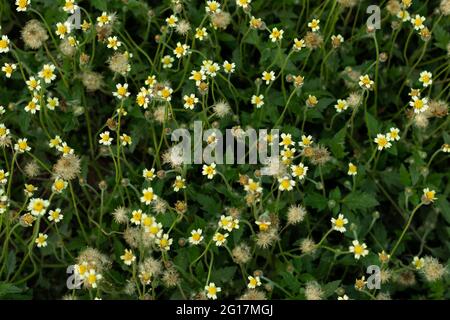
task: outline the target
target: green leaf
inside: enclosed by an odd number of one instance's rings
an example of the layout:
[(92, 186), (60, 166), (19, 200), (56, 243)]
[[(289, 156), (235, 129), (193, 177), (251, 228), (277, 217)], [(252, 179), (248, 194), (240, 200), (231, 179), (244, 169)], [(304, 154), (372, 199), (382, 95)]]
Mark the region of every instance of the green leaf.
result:
[(372, 208), (378, 205), (379, 203), (375, 198), (375, 196), (367, 193), (361, 192), (357, 191), (359, 192), (355, 192), (351, 193), (345, 197), (342, 201), (350, 210), (356, 210), (367, 209)]
[(319, 210), (320, 211), (326, 208), (328, 202), (327, 198), (322, 195), (322, 194), (314, 192), (310, 192), (306, 194), (305, 199), (305, 205), (306, 205)]

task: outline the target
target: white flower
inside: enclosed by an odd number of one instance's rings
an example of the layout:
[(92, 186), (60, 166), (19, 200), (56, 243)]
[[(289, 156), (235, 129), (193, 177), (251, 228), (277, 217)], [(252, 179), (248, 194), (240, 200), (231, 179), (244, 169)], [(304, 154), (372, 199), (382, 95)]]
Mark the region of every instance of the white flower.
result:
[(253, 95), (251, 99), (251, 103), (256, 106), (257, 109), (261, 108), (264, 104), (264, 97), (261, 93), (261, 95)]
[(305, 167), (303, 163), (298, 164), (300, 165), (291, 165), (292, 176), (294, 177), (298, 177), (301, 180), (305, 178), (308, 170), (308, 168), (306, 165)]
[(346, 230), (345, 226), (348, 222), (348, 221), (344, 216), (343, 214), (339, 214), (337, 219), (333, 218), (331, 218), (331, 222), (332, 224), (333, 230), (340, 231), (338, 232), (344, 233)]
[(150, 205), (152, 201), (156, 200), (158, 196), (153, 193), (153, 189), (152, 187), (148, 187), (142, 191), (142, 195), (140, 199), (142, 203), (145, 203), (146, 205)]
[(389, 140), (386, 135), (382, 134), (377, 134), (377, 136), (374, 140), (374, 141), (378, 146), (378, 150), (382, 151), (381, 150), (390, 148), (392, 145), (389, 141)]
[(130, 266), (136, 259), (136, 257), (130, 249), (125, 249), (124, 252), (124, 254), (120, 256), (121, 260), (124, 261), (124, 264)]
[(214, 163), (209, 164), (211, 165), (203, 165), (202, 170), (202, 175), (207, 176), (208, 179), (213, 179), (216, 173), (216, 164)]
[(213, 241), (215, 242), (216, 246), (222, 246), (225, 242), (227, 238), (230, 235), (227, 233), (223, 234), (217, 231), (213, 237)]
[(50, 203), (48, 200), (45, 200), (41, 198), (31, 198), (27, 208), (31, 213), (32, 214), (36, 216), (42, 216), (45, 214), (46, 210)]
[(41, 248), (42, 247), (46, 247), (47, 245), (47, 241), (48, 235), (47, 234), (39, 233), (37, 238), (35, 240), (36, 245), (37, 243), (37, 247)]
[(275, 72), (273, 71), (269, 71), (271, 72), (264, 71), (262, 74), (262, 78), (266, 83), (266, 85), (269, 85), (271, 82), (275, 80)]
[(8, 37), (9, 36), (3, 35), (0, 40), (0, 53), (5, 53), (9, 52), (9, 49), (10, 41)]
[(278, 178), (279, 186), (279, 190), (282, 191), (291, 191), (296, 184), (296, 182), (289, 177), (288, 176), (284, 176), (286, 177)]
[(106, 146), (110, 146), (114, 138), (110, 137), (110, 132), (108, 131), (106, 131), (100, 134), (100, 138), (99, 143)]
[(248, 276), (248, 277), (249, 282), (247, 286), (249, 289), (254, 289), (258, 286), (261, 286), (261, 282), (259, 277), (258, 276), (252, 277), (254, 276)]
[(432, 84), (433, 80), (432, 79), (432, 73), (427, 71), (424, 71), (420, 73), (420, 77), (419, 80), (425, 88)]
[(410, 106), (413, 107), (414, 113), (418, 114), (426, 111), (429, 107), (428, 102), (428, 98), (424, 97), (425, 98), (421, 98), (417, 96), (413, 96), (412, 99), (414, 101), (410, 101)]
[(308, 23), (308, 27), (311, 28), (312, 31), (315, 32), (320, 30), (320, 20), (316, 19), (313, 19), (312, 21)]
[[(216, 287), (215, 283), (212, 282), (208, 284), (210, 285), (205, 286), (205, 290), (208, 298), (215, 300), (217, 299), (217, 293), (222, 291), (220, 287)], [(242, 0), (237, 0), (240, 1), (244, 1)]]
[(191, 231), (191, 235), (189, 238), (189, 242), (194, 245), (198, 245), (203, 239), (204, 238), (202, 234), (202, 229), (196, 229), (198, 230), (193, 230)]
[(56, 75), (54, 74), (55, 66), (52, 64), (45, 64), (42, 69), (38, 74), (39, 77), (44, 79), (44, 82), (48, 84), (52, 82), (52, 81), (56, 79)]
[(367, 245), (364, 243), (360, 244), (358, 240), (355, 240), (351, 242), (353, 245), (349, 247), (349, 251), (354, 254), (355, 259), (357, 259), (359, 260), (361, 256), (363, 257), (367, 255), (368, 255), (369, 251), (365, 248), (367, 248)]

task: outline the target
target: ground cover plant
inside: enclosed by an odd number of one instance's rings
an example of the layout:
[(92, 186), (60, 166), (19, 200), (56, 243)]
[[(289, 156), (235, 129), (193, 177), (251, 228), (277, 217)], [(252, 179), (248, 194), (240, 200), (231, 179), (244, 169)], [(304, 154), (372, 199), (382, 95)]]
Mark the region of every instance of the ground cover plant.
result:
[[(450, 36), (450, 1), (283, 0), (159, 1), (128, 0), (0, 0), (0, 299), (446, 299), (450, 297), (448, 276), (450, 220), (449, 183), (450, 122), (448, 117)], [(194, 131), (195, 123), (200, 123), (204, 150), (219, 147), (227, 129), (235, 140), (245, 141), (250, 130), (267, 129), (267, 133), (258, 136), (257, 149), (279, 146), (279, 153), (267, 163), (186, 162), (172, 133)]]

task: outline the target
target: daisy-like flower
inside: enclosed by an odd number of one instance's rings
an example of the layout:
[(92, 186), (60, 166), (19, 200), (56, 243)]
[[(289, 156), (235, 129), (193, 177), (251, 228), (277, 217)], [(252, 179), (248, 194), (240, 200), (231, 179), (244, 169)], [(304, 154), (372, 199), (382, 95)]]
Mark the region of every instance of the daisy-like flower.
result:
[(0, 40), (0, 53), (5, 53), (9, 52), (10, 48), (9, 49), (10, 43), (10, 41), (8, 37), (9, 36), (3, 35)]
[(136, 260), (136, 256), (133, 254), (132, 250), (128, 249), (125, 249), (124, 252), (124, 254), (120, 256), (120, 258), (124, 263), (125, 265), (129, 266)]
[(144, 107), (142, 108), (147, 109), (150, 101), (148, 97), (148, 92), (145, 88), (141, 88), (140, 92), (137, 94), (136, 99), (136, 103), (137, 103), (139, 107)]
[(132, 144), (132, 137), (124, 133), (120, 136), (120, 139), (122, 146), (128, 146)]
[(25, 184), (24, 192), (27, 197), (32, 197), (37, 190), (37, 189), (34, 185), (30, 184)]
[(27, 138), (20, 138), (14, 146), (14, 150), (18, 152), (19, 153), (23, 153), (31, 150), (31, 147), (29, 147), (27, 142)]
[(429, 204), (433, 202), (437, 199), (435, 195), (436, 195), (436, 191), (435, 190), (431, 190), (428, 188), (424, 188), (423, 191), (422, 200), (425, 204)]
[(410, 20), (410, 15), (408, 11), (406, 10), (401, 10), (397, 13), (397, 17), (403, 21), (401, 22), (405, 22)]
[(218, 247), (223, 245), (224, 244), (226, 240), (229, 235), (228, 233), (223, 234), (219, 232), (216, 232), (214, 236), (213, 235), (213, 240)]
[(198, 245), (203, 239), (204, 238), (202, 234), (202, 229), (191, 230), (191, 235), (189, 238), (189, 242), (194, 245)]
[(244, 190), (249, 193), (261, 193), (263, 190), (259, 182), (257, 181), (255, 181), (251, 178), (249, 178), (247, 182), (244, 186)]
[(301, 139), (302, 140), (298, 142), (299, 146), (304, 147), (302, 148), (310, 147), (313, 143), (313, 137), (311, 135), (305, 136), (307, 135), (302, 135)]
[(165, 86), (162, 89), (157, 91), (158, 96), (165, 101), (171, 101), (173, 90), (171, 87)]
[(283, 36), (284, 30), (280, 29), (280, 31), (277, 27), (273, 28), (269, 37), (273, 43), (274, 42), (284, 39), (283, 38)]
[(47, 241), (48, 235), (43, 233), (39, 233), (37, 239), (36, 237), (35, 242), (38, 248), (46, 247), (47, 245)]
[(16, 11), (21, 12), (25, 12), (30, 4), (30, 0), (16, 0), (15, 3), (16, 7)]
[(40, 111), (40, 105), (38, 104), (38, 100), (37, 98), (33, 98), (32, 100), (28, 102), (24, 109), (25, 111), (30, 113), (32, 114), (36, 114), (37, 111)]
[(233, 225), (232, 227), (233, 222), (233, 218), (230, 216), (221, 215), (221, 217), (218, 223), (218, 226), (223, 229), (231, 232), (233, 229)]
[(357, 166), (350, 162), (348, 165), (348, 170), (347, 174), (353, 176), (357, 175), (357, 168), (358, 170)]
[(114, 139), (110, 136), (110, 132), (108, 131), (106, 131), (100, 134), (100, 138), (99, 143), (106, 146), (110, 146), (113, 140)]
[(180, 176), (176, 176), (176, 179), (173, 184), (173, 188), (175, 192), (177, 192), (181, 190), (186, 188), (185, 182), (186, 180)]
[(320, 20), (318, 19), (313, 19), (312, 21), (308, 23), (308, 27), (314, 32), (316, 32), (320, 30)]
[(413, 106), (414, 113), (418, 114), (423, 112), (427, 110), (429, 107), (428, 102), (428, 98), (424, 97), (425, 98), (421, 98), (417, 96), (413, 96), (412, 99), (413, 100), (409, 103), (412, 108)]
[(389, 133), (386, 134), (387, 138), (391, 141), (396, 141), (400, 140), (400, 134), (399, 136), (400, 130), (397, 128), (391, 127)]
[(161, 60), (161, 62), (163, 66), (164, 69), (171, 68), (173, 65), (174, 58), (169, 55), (165, 55)]
[(142, 192), (142, 195), (140, 199), (142, 203), (145, 203), (146, 205), (150, 205), (152, 202), (153, 201), (157, 199), (157, 194), (156, 196), (153, 192), (153, 188), (151, 187), (147, 187), (149, 188), (145, 188)]
[(293, 50), (297, 52), (302, 50), (305, 46), (305, 42), (304, 39), (302, 39), (294, 38)]
[(378, 147), (377, 147), (381, 152), (381, 150), (390, 148), (392, 145), (386, 135), (382, 134), (379, 133), (375, 139), (374, 140)]
[(349, 297), (345, 294), (342, 296), (340, 296), (336, 299), (339, 300), (349, 300)]
[(262, 74), (262, 78), (264, 82), (265, 80), (266, 85), (268, 85), (273, 81), (275, 80), (275, 72), (273, 71), (269, 71), (271, 72), (264, 71)]
[(207, 75), (211, 77), (215, 77), (220, 69), (220, 66), (216, 63), (210, 60), (204, 60), (202, 63), (202, 68)]
[(235, 63), (231, 62), (231, 63), (226, 60), (225, 60), (223, 64), (223, 68), (225, 73), (229, 74), (234, 73), (235, 69)]
[(263, 22), (261, 18), (257, 18), (253, 16), (252, 16), (249, 22), (250, 29), (251, 28), (256, 30), (261, 29), (262, 29), (264, 25)]
[(189, 52), (189, 46), (185, 44), (180, 44), (182, 43), (178, 42), (173, 52), (176, 56), (178, 58), (180, 58), (188, 54)]
[(102, 12), (102, 15), (98, 17), (97, 18), (97, 22), (98, 26), (102, 27), (102, 26), (110, 24), (112, 20), (112, 17), (105, 12)]
[(143, 170), (143, 174), (142, 174), (144, 178), (148, 181), (152, 181), (154, 179), (155, 175), (155, 169), (153, 168), (149, 169), (151, 170), (145, 169)]
[(0, 172), (0, 183), (1, 185), (5, 185), (7, 182), (7, 177), (9, 176), (9, 172), (5, 172), (4, 169), (1, 169)]
[(221, 12), (220, 6), (222, 5), (216, 1), (209, 1), (209, 0), (206, 2), (205, 11), (208, 13), (217, 13)]
[(116, 84), (116, 89), (117, 89), (114, 93), (113, 91), (113, 95), (119, 99), (122, 99), (127, 97), (131, 94), (128, 91), (128, 83), (124, 83), (123, 85), (119, 83), (120, 84)]
[(338, 34), (339, 35), (332, 35), (331, 38), (332, 45), (334, 48), (338, 48), (344, 41), (344, 39), (342, 35)]
[(46, 105), (48, 109), (53, 111), (57, 106), (58, 108), (60, 104), (59, 102), (59, 98), (55, 97), (48, 97), (47, 99), (47, 103)]
[(416, 270), (419, 270), (423, 268), (425, 263), (425, 262), (424, 258), (420, 258), (417, 256), (416, 255), (413, 259), (412, 263)]
[(251, 0), (236, 0), (236, 5), (244, 9), (247, 9), (249, 6), (251, 2)]
[(206, 79), (206, 77), (205, 73), (202, 68), (200, 71), (192, 70), (191, 72), (191, 76), (189, 78), (190, 80), (194, 80), (195, 81), (197, 86), (199, 86), (202, 81)]
[(172, 28), (176, 27), (178, 21), (178, 17), (174, 16), (176, 15), (172, 15), (170, 16), (165, 20), (168, 26)]
[(62, 142), (58, 147), (57, 145), (57, 150), (61, 152), (64, 155), (62, 156), (66, 156), (74, 153), (74, 149), (69, 146), (68, 145), (66, 142)]
[(161, 223), (157, 223), (153, 217), (146, 217), (146, 219), (152, 219), (150, 220), (154, 222), (149, 226), (148, 227), (148, 222), (146, 222), (143, 218), (143, 223), (145, 231), (146, 232), (150, 235), (151, 239), (152, 238), (160, 237), (162, 233), (162, 229), (163, 227)]
[(266, 220), (256, 220), (255, 223), (258, 226), (259, 230), (259, 231), (264, 232), (268, 230), (270, 228), (271, 222)]
[(56, 25), (56, 29), (55, 33), (61, 38), (59, 39), (64, 39), (67, 35), (71, 33), (71, 25), (67, 22), (62, 23), (58, 22)]
[(347, 100), (338, 99), (337, 102), (334, 107), (335, 107), (336, 111), (339, 113), (348, 109), (348, 104)]
[(365, 256), (368, 255), (369, 251), (367, 249), (367, 245), (364, 243), (360, 244), (358, 240), (353, 240), (352, 243), (353, 245), (349, 247), (349, 251), (354, 254), (355, 259), (359, 260), (360, 258)]
[(258, 109), (262, 107), (264, 104), (264, 97), (261, 93), (261, 95), (253, 95), (251, 99), (251, 103)]
[(195, 33), (195, 38), (201, 40), (199, 41), (203, 41), (208, 35), (208, 33), (205, 27), (201, 27), (203, 28), (196, 28)]
[(157, 83), (156, 78), (156, 76), (154, 75), (149, 75), (145, 81), (145, 86), (146, 84), (149, 88), (153, 88), (156, 83)]
[(426, 27), (424, 25), (423, 23), (425, 22), (426, 18), (417, 14), (415, 17), (411, 17), (411, 20), (410, 20), (415, 30), (417, 30), (417, 31), (422, 29)]
[(54, 72), (55, 70), (55, 66), (52, 64), (45, 64), (42, 69), (43, 70), (39, 71), (38, 76), (43, 79), (45, 83), (49, 84), (54, 80), (56, 79), (56, 76)]
[(427, 71), (424, 71), (420, 73), (419, 81), (422, 83), (423, 87), (427, 87), (432, 84), (433, 80), (432, 79), (432, 73)]
[(366, 279), (365, 281), (365, 276), (363, 276), (359, 279), (356, 279), (354, 285), (355, 289), (360, 291), (364, 289), (367, 283)]
[(27, 208), (34, 216), (42, 216), (45, 214), (46, 210), (49, 205), (50, 204), (48, 200), (45, 200), (41, 198), (31, 198)]
[(56, 178), (54, 182), (53, 181), (52, 190), (55, 193), (61, 193), (67, 188), (68, 184), (68, 182), (60, 178)]
[[(220, 292), (221, 292), (221, 287), (216, 287), (215, 283), (211, 282), (206, 286), (205, 285), (205, 289), (207, 297), (210, 299), (216, 300), (217, 298), (217, 293)], [(240, 1), (244, 1), (242, 0), (237, 0)]]
[(136, 209), (138, 210), (133, 210), (131, 213), (131, 217), (130, 222), (136, 225), (140, 225), (142, 219), (143, 213), (141, 209)]
[(184, 107), (187, 109), (193, 110), (195, 106), (199, 101), (199, 99), (194, 95), (196, 94), (191, 94), (188, 96), (189, 95), (184, 95), (183, 99), (184, 101)]
[(450, 144), (443, 144), (441, 148), (444, 153), (450, 153)]
[(343, 233), (346, 231), (345, 225), (348, 223), (348, 219), (345, 218), (343, 214), (339, 214), (337, 218), (331, 218), (332, 228), (337, 231)]
[(308, 97), (306, 101), (306, 105), (309, 107), (314, 107), (318, 104), (318, 100), (316, 96), (312, 95), (308, 95)]
[(374, 81), (370, 79), (369, 75), (365, 74), (367, 75), (360, 76), (359, 81), (359, 86), (364, 89), (368, 89), (368, 90), (372, 89), (373, 85), (374, 85)]
[(159, 247), (161, 251), (169, 251), (171, 246), (173, 242), (173, 238), (169, 238), (169, 234), (163, 234), (162, 237), (161, 237), (156, 240), (156, 243)]
[(63, 8), (64, 11), (69, 13), (73, 14), (78, 7), (75, 3), (75, 1), (73, 0), (66, 0), (64, 5)]
[(56, 135), (54, 138), (50, 139), (49, 143), (49, 147), (52, 148), (57, 148), (62, 142), (62, 140), (59, 135)]
[(14, 64), (5, 63), (1, 70), (4, 72), (6, 77), (9, 78), (10, 78), (13, 72), (17, 69), (17, 65), (13, 63)]
[(280, 191), (291, 191), (296, 184), (296, 182), (289, 177), (288, 176), (284, 176), (286, 177), (278, 178), (279, 188)]
[(61, 209), (59, 208), (54, 209), (56, 210), (49, 210), (48, 219), (50, 221), (54, 221), (55, 223), (59, 223), (63, 218), (64, 217), (62, 213), (61, 215)]
[(308, 168), (306, 165), (305, 167), (303, 163), (298, 164), (300, 165), (291, 165), (291, 168), (292, 176), (295, 177), (299, 178), (301, 180), (305, 178), (308, 170)]
[(282, 133), (281, 136), (281, 142), (278, 144), (285, 147), (286, 148), (292, 145), (294, 145), (294, 141), (292, 140), (292, 136), (293, 135), (289, 134)]
[(213, 178), (216, 174), (216, 165), (215, 163), (211, 163), (210, 165), (205, 164), (202, 168), (202, 175), (207, 176), (208, 179), (213, 179)]
[(10, 130), (8, 128), (7, 129), (3, 123), (0, 123), (0, 138), (4, 138), (6, 137), (10, 134)]
[(387, 263), (389, 260), (391, 256), (388, 254), (383, 250), (382, 251), (378, 253), (378, 256), (381, 263)]
[(118, 40), (117, 36), (112, 36), (114, 37), (108, 37), (107, 42), (108, 40), (107, 47), (108, 48), (112, 49), (111, 48), (116, 51), (122, 45), (121, 41)]
[(259, 276), (252, 277), (254, 276), (248, 276), (249, 284), (248, 282), (247, 287), (250, 289), (254, 289), (259, 286), (261, 286), (261, 282)]
[(293, 157), (294, 157), (296, 149), (294, 148), (284, 148), (281, 152), (282, 159), (285, 164), (290, 164)]
[(36, 77), (31, 76), (26, 82), (26, 84), (29, 90), (32, 91), (38, 91), (41, 89), (40, 82), (41, 84), (40, 80), (35, 78)]
[(99, 280), (103, 279), (102, 278), (102, 275), (96, 272), (95, 269), (90, 269), (87, 274), (85, 280), (86, 285), (93, 288), (97, 288)]

